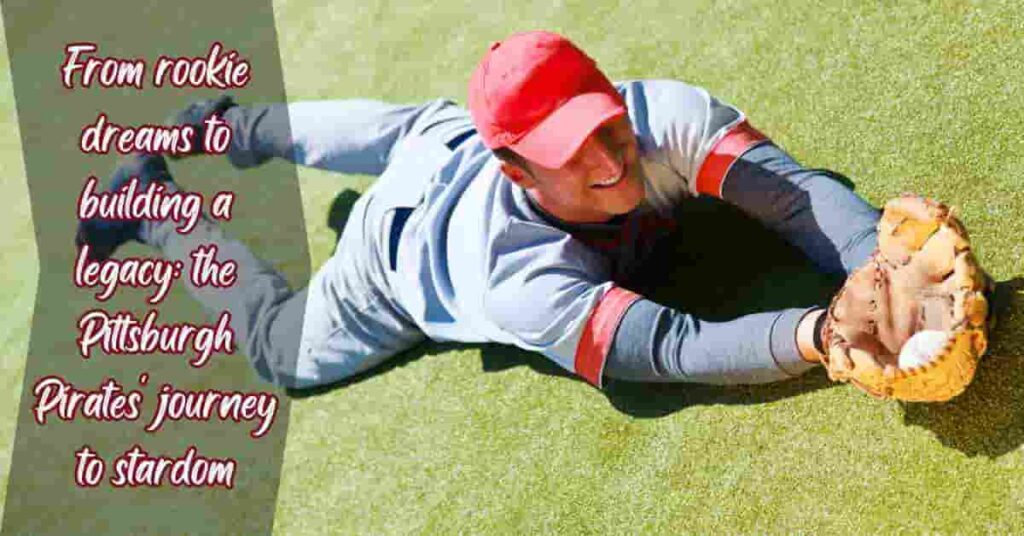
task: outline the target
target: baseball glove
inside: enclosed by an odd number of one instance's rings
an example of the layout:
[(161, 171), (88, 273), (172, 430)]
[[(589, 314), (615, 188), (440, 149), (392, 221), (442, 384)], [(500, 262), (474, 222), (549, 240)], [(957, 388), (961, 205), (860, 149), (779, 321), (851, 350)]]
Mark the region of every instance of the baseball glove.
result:
[(961, 393), (972, 380), (979, 360), (986, 350), (988, 305), (984, 292), (992, 290), (993, 284), (972, 254), (966, 229), (946, 205), (917, 196), (905, 195), (887, 202), (878, 225), (878, 247), (867, 263), (851, 274), (830, 305), (821, 333), (826, 353), (823, 362), (832, 381), (848, 381), (877, 398), (894, 398), (909, 401), (945, 401)]

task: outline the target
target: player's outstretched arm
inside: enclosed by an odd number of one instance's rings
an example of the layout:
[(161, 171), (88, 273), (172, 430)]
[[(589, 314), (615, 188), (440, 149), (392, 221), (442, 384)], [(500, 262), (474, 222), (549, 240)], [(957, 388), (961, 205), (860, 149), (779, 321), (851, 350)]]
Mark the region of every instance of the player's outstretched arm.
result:
[(800, 248), (825, 272), (849, 273), (867, 259), (876, 244), (874, 228), (879, 212), (824, 170), (804, 168), (752, 126), (740, 110), (711, 96), (707, 91), (678, 81), (648, 80), (625, 83), (622, 87), (640, 141), (650, 154), (653, 164), (648, 167), (649, 197), (658, 204), (669, 206), (687, 193), (715, 196), (737, 206)]
[(819, 309), (792, 309), (748, 315), (725, 322), (709, 322), (641, 298), (631, 306), (623, 317), (613, 340), (605, 368), (605, 375), (610, 378), (646, 382), (689, 382), (713, 384), (746, 384), (765, 383), (787, 379), (805, 372), (820, 360), (813, 336), (815, 324), (823, 311)]
[(708, 322), (651, 301), (608, 280), (609, 269), (603, 257), (564, 232), (547, 226), (509, 222), (494, 241), (481, 320), (502, 330), (495, 340), (514, 344), (524, 349), (539, 352), (600, 388), (604, 377), (644, 381), (732, 384), (773, 382), (802, 374), (819, 360), (813, 349), (814, 324), (820, 316), (820, 309), (792, 309), (748, 315), (728, 322)]
[(877, 244), (876, 226), (880, 213), (827, 170), (804, 168), (775, 144), (765, 141), (743, 152), (732, 164), (721, 186), (721, 197), (759, 220), (797, 246), (825, 271), (848, 274), (865, 263)]

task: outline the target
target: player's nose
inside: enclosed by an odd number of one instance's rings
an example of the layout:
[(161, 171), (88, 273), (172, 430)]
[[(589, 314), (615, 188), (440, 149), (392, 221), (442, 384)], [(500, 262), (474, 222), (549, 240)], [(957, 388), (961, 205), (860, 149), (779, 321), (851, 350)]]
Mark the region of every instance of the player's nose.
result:
[(605, 140), (599, 138), (594, 140), (592, 151), (593, 162), (595, 171), (602, 175), (603, 178), (612, 177), (618, 177), (622, 172), (622, 164), (621, 159), (615, 150), (607, 144)]

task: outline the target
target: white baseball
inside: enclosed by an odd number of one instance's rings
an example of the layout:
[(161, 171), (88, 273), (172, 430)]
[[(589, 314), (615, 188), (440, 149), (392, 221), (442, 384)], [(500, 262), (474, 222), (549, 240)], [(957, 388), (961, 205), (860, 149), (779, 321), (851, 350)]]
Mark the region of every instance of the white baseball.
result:
[(902, 347), (898, 360), (899, 367), (903, 369), (920, 366), (929, 362), (933, 356), (937, 355), (942, 350), (948, 339), (949, 335), (946, 331), (930, 330), (923, 330), (913, 335)]

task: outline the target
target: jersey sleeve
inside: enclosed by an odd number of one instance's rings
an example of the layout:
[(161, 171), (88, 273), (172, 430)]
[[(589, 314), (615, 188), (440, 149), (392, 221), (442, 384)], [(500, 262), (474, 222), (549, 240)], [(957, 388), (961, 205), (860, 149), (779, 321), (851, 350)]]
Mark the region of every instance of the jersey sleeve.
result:
[(865, 263), (877, 246), (877, 223), (881, 213), (825, 169), (804, 168), (774, 143), (764, 143), (745, 151), (731, 162), (719, 195), (726, 201), (740, 208), (802, 250), (822, 271), (837, 274), (848, 274)]
[(641, 298), (633, 304), (624, 316), (607, 359), (605, 373), (609, 378), (649, 382), (691, 382), (713, 384), (750, 384), (774, 382), (800, 375), (815, 366), (801, 358), (795, 335), (800, 321), (814, 308), (783, 310), (750, 314), (725, 321), (713, 322), (704, 320)]
[(616, 332), (626, 311), (640, 296), (610, 281), (608, 262), (565, 232), (539, 223), (516, 221), (509, 223), (493, 243), (488, 285), (484, 295), (484, 309), (489, 320), (509, 335), (517, 347), (541, 353), (596, 386), (601, 387), (604, 366)]

